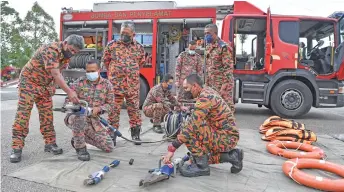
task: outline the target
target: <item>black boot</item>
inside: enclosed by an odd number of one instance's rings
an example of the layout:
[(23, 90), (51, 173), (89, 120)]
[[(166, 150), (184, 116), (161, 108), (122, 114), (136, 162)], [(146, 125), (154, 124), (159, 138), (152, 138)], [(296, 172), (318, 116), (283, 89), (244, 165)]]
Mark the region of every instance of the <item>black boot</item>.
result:
[[(137, 141), (141, 141), (140, 138), (141, 126), (138, 126), (131, 128), (131, 134), (132, 140)], [(135, 145), (141, 145), (141, 143), (135, 143)]]
[(16, 163), (21, 161), (22, 149), (13, 149), (10, 156), (10, 162), (12, 163)]
[(76, 149), (76, 152), (79, 160), (84, 161), (89, 161), (90, 159), (90, 154), (88, 152), (86, 147), (78, 149)]
[(154, 125), (153, 127), (153, 131), (159, 134), (162, 134), (163, 133), (163, 129), (162, 129), (161, 125)]
[(243, 160), (244, 154), (242, 149), (237, 149), (238, 148), (234, 149), (230, 150), (232, 151), (221, 153), (220, 159), (220, 163), (228, 163), (228, 162), (232, 164), (231, 171), (231, 173), (238, 173), (242, 170), (243, 166)]
[(182, 176), (189, 177), (205, 176), (209, 176), (210, 174), (210, 170), (208, 162), (208, 156), (206, 155), (202, 155), (204, 156), (193, 156), (193, 161), (191, 165), (188, 165), (186, 164), (180, 168), (180, 172)]
[(44, 151), (47, 152), (51, 152), (55, 155), (62, 154), (63, 152), (62, 148), (59, 148), (56, 143), (54, 144), (49, 144), (45, 145), (45, 147)]

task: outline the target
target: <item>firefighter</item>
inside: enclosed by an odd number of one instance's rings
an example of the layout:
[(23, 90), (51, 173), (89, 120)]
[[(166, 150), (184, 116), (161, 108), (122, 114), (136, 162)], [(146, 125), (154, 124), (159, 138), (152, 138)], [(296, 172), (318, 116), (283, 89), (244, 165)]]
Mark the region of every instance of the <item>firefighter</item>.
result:
[(241, 171), (243, 166), (243, 149), (233, 148), (236, 146), (239, 139), (239, 133), (231, 110), (227, 104), (216, 91), (209, 87), (203, 85), (201, 78), (197, 74), (192, 74), (182, 83), (185, 91), (185, 97), (189, 99), (196, 99), (195, 107), (190, 119), (182, 126), (181, 130), (176, 139), (168, 147), (168, 152), (163, 158), (164, 163), (169, 163), (175, 151), (183, 144), (185, 144), (189, 151), (192, 153), (193, 161), (190, 166), (186, 166), (181, 167), (180, 171), (183, 176), (189, 177), (193, 177), (206, 175), (210, 175), (210, 171), (209, 164), (215, 164), (228, 162), (232, 164), (231, 171), (233, 173), (237, 173)]
[(176, 109), (180, 109), (181, 108), (175, 97), (173, 96), (172, 95), (170, 91), (172, 87), (173, 82), (173, 78), (170, 74), (166, 74), (163, 79), (161, 83), (155, 86), (150, 90), (144, 103), (142, 108), (144, 113), (146, 117), (152, 118), (153, 127), (153, 131), (160, 134), (164, 132), (163, 131), (161, 127), (161, 123), (164, 116), (170, 111), (174, 108)]
[(55, 83), (64, 91), (65, 91), (72, 102), (78, 103), (79, 101), (75, 92), (68, 87), (61, 74), (61, 70), (66, 68), (70, 58), (84, 48), (84, 37), (77, 35), (71, 35), (62, 42), (56, 42), (44, 45), (43, 45), (36, 51), (31, 59), (23, 68), (19, 80), (19, 100), (15, 119), (12, 130), (12, 152), (10, 158), (10, 162), (17, 162), (21, 161), (22, 148), (24, 147), (24, 142), (29, 130), (28, 126), (31, 112), (34, 102), (39, 110), (40, 131), (43, 136), (45, 143), (44, 151), (51, 152), (56, 155), (63, 153), (63, 150), (56, 145), (56, 136), (53, 123), (53, 113), (52, 109), (53, 105), (52, 101), (52, 97), (55, 93)]
[(175, 70), (175, 74), (176, 80), (175, 84), (177, 88), (177, 98), (178, 100), (182, 99), (183, 91), (182, 83), (187, 76), (193, 73), (195, 73), (201, 76), (203, 75), (202, 66), (202, 58), (199, 54), (195, 52), (197, 46), (196, 41), (190, 41), (189, 45), (188, 46), (188, 50), (180, 53), (177, 59), (177, 62)]
[[(86, 65), (86, 77), (82, 77), (72, 84), (71, 89), (77, 93), (79, 99), (87, 101), (92, 111), (92, 115), (88, 117), (83, 116), (85, 115), (68, 114), (65, 119), (65, 123), (67, 127), (71, 128), (73, 132), (72, 145), (75, 149), (79, 160), (84, 161), (90, 161), (90, 155), (87, 150), (86, 143), (90, 144), (106, 152), (112, 152), (114, 144), (110, 135), (107, 131), (108, 130), (101, 125), (98, 115), (105, 112), (112, 114), (112, 106), (114, 106), (114, 98), (113, 87), (110, 81), (100, 77), (100, 68), (98, 60), (89, 60)], [(70, 101), (67, 97), (65, 104), (66, 104)]]
[(234, 78), (233, 73), (233, 65), (232, 48), (217, 36), (218, 32), (218, 27), (214, 24), (209, 24), (205, 27), (204, 34), (205, 32), (206, 52), (206, 70), (205, 68), (206, 73), (205, 84), (211, 87), (219, 93), (229, 106), (231, 109), (232, 113), (234, 113), (235, 109), (233, 98)]
[[(141, 124), (142, 124), (141, 115), (139, 109), (139, 93), (140, 87), (139, 74), (140, 74), (139, 70), (145, 62), (145, 52), (143, 46), (134, 39), (135, 33), (135, 28), (134, 23), (130, 21), (122, 22), (120, 33), (121, 37), (119, 41), (114, 40), (108, 43), (104, 50), (102, 61), (109, 73), (109, 78), (114, 87), (115, 100), (114, 113), (110, 118), (111, 122), (113, 122), (113, 126), (118, 129), (119, 127), (120, 115), (121, 107), (125, 97), (130, 122), (129, 120), (132, 140), (140, 141)], [(136, 143), (134, 144), (140, 145), (140, 143)]]

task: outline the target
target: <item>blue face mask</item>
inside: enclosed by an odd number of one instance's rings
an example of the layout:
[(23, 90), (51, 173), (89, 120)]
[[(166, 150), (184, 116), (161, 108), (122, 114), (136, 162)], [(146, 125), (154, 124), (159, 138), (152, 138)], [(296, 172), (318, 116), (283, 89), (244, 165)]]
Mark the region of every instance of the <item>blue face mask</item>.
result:
[(205, 37), (205, 40), (207, 44), (212, 43), (213, 42), (213, 38), (211, 34), (207, 34)]
[(167, 88), (169, 90), (173, 89), (172, 88), (172, 85), (169, 84)]
[(96, 81), (99, 77), (99, 73), (97, 72), (88, 72), (90, 73), (86, 73), (86, 76), (88, 80), (92, 81)]

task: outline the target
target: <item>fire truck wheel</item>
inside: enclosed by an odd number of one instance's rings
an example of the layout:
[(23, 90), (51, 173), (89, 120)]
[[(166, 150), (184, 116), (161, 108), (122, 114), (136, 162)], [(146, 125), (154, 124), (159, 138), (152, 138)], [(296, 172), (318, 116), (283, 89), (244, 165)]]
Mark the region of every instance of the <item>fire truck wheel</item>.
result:
[(296, 118), (308, 113), (312, 106), (313, 99), (311, 90), (305, 84), (300, 81), (296, 80), (284, 80), (276, 85), (273, 89), (271, 94), (270, 103), (271, 108), (278, 116), (288, 118)]

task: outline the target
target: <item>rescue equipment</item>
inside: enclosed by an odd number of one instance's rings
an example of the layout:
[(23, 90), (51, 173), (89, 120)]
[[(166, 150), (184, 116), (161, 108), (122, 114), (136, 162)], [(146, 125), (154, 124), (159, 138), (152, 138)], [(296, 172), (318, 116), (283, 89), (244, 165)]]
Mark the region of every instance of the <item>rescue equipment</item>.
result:
[[(325, 158), (325, 155), (323, 150), (317, 147), (308, 144), (296, 142), (286, 141), (281, 141), (275, 140), (277, 141), (270, 142), (266, 145), (267, 149), (270, 153), (290, 159), (295, 158), (304, 158), (317, 159), (321, 159)], [(295, 151), (291, 151), (286, 149), (295, 149)], [(298, 150), (303, 150), (299, 153)]]
[(189, 112), (174, 112), (172, 111), (165, 115), (164, 120), (164, 125), (167, 137), (174, 137), (179, 134), (182, 124), (189, 118), (190, 114)]
[[(300, 159), (292, 159), (288, 160), (284, 163), (282, 168), (285, 175), (288, 176), (296, 182), (301, 185), (303, 185), (317, 189), (327, 191), (344, 191), (344, 170), (344, 166), (332, 163), (324, 160), (310, 159)], [(312, 175), (306, 173), (300, 170), (304, 168), (309, 169), (319, 169), (333, 173), (343, 177), (342, 179), (330, 179)]]
[(305, 125), (301, 123), (297, 122), (293, 120), (284, 119), (278, 116), (272, 116), (270, 117), (264, 121), (264, 123), (259, 127), (260, 131), (259, 132), (263, 134), (264, 133), (265, 133), (271, 128), (278, 127), (282, 128), (286, 128), (298, 130), (303, 130), (305, 129)]
[(317, 137), (315, 133), (309, 130), (299, 130), (291, 129), (280, 127), (274, 127), (276, 128), (272, 128), (267, 131), (263, 137), (262, 135), (262, 140), (267, 141), (272, 141), (276, 140), (285, 141), (290, 141), (303, 143), (310, 144), (317, 141)]

